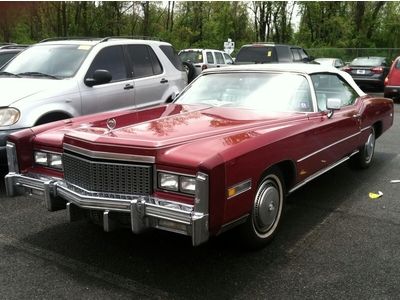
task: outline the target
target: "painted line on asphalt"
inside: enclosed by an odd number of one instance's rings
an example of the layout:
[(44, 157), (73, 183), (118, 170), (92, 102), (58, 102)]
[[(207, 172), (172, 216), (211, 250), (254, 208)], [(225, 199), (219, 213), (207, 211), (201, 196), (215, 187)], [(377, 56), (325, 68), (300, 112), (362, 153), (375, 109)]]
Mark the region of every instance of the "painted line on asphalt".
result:
[(144, 297), (152, 299), (165, 299), (172, 298), (167, 292), (139, 283), (133, 280), (99, 268), (59, 254), (55, 252), (47, 250), (2, 234), (0, 234), (0, 245), (8, 246), (37, 257), (45, 261), (47, 261), (56, 265), (60, 265), (74, 272), (84, 273), (93, 278), (99, 279), (120, 288), (128, 290), (136, 294), (136, 296), (140, 298)]

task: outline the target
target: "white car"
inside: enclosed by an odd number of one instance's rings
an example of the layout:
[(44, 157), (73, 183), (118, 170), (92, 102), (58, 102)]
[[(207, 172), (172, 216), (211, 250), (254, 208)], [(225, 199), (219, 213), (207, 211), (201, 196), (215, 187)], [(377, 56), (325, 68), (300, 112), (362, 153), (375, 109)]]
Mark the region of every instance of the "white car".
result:
[(234, 64), (232, 57), (227, 53), (223, 51), (211, 49), (184, 49), (179, 52), (179, 56), (184, 63), (184, 65), (188, 74), (188, 78), (189, 82), (199, 75), (203, 70), (210, 68), (221, 67), (230, 65)]
[(113, 37), (101, 39), (64, 39), (46, 40), (28, 48), (0, 69), (0, 165), (6, 164), (5, 148), (8, 135), (14, 131), (58, 120), (99, 112), (124, 108), (139, 108), (172, 101), (175, 97), (187, 84), (187, 75), (179, 58), (172, 46), (168, 43), (152, 40), (143, 40)]

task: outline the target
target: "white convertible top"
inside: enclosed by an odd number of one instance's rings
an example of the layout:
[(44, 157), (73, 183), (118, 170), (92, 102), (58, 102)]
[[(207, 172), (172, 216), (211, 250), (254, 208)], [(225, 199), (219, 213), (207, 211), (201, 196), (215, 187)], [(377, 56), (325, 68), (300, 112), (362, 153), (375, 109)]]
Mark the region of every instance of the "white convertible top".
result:
[(328, 66), (324, 65), (308, 63), (289, 63), (285, 64), (281, 63), (282, 64), (257, 64), (235, 65), (227, 67), (207, 69), (202, 72), (206, 74), (209, 73), (215, 73), (252, 71), (282, 72), (297, 73), (305, 74), (310, 75), (317, 73), (334, 73), (339, 75), (345, 79), (360, 96), (366, 95), (358, 86), (354, 81), (350, 74), (346, 72), (337, 69), (332, 66)]

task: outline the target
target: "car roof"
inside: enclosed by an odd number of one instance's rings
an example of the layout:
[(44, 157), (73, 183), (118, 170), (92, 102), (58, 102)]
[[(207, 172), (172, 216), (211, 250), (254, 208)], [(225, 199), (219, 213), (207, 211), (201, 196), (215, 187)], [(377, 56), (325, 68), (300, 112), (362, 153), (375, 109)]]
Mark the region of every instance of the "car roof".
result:
[(125, 44), (136, 44), (141, 43), (148, 44), (161, 45), (159, 44), (166, 45), (170, 45), (170, 43), (164, 42), (159, 40), (149, 39), (132, 38), (116, 37), (111, 37), (107, 38), (79, 38), (63, 39), (45, 40), (38, 43), (36, 45), (44, 44), (49, 45), (83, 45), (81, 44), (95, 46), (93, 45), (101, 44), (105, 43), (118, 45), (122, 43)]
[(195, 48), (191, 48), (189, 49), (183, 49), (179, 51), (182, 52), (191, 52), (191, 51), (195, 52), (208, 51), (215, 51), (227, 53), (225, 51), (216, 49), (209, 49)]
[(237, 65), (215, 69), (215, 68), (211, 69), (207, 69), (202, 72), (207, 73), (213, 72), (232, 71), (268, 71), (287, 72), (291, 72), (309, 74), (325, 72), (334, 73), (339, 73), (340, 71), (332, 66), (326, 66), (318, 64), (296, 63), (281, 63), (277, 64), (273, 63), (266, 64), (253, 64)]
[(274, 47), (278, 46), (282, 47), (286, 47), (301, 48), (300, 46), (288, 44), (281, 44), (266, 42), (265, 43), (261, 42), (257, 42), (250, 44), (246, 44), (241, 47), (263, 47), (261, 46), (270, 47)]
[(201, 73), (205, 75), (208, 74), (230, 72), (247, 72), (245, 71), (254, 72), (252, 71), (261, 72), (263, 71), (268, 72), (285, 72), (302, 74), (307, 75), (311, 75), (317, 73), (332, 73), (337, 74), (344, 78), (352, 87), (360, 95), (366, 95), (358, 86), (354, 81), (349, 73), (340, 70), (332, 66), (328, 65), (324, 65), (308, 63), (269, 63), (267, 64), (257, 64), (235, 65), (227, 67), (222, 67), (218, 68), (206, 69)]

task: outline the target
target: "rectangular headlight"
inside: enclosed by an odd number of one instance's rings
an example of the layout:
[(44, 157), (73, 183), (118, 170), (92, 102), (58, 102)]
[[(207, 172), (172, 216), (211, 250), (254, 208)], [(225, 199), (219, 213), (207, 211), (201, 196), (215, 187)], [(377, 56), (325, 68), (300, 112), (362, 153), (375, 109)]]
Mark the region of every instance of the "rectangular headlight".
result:
[(34, 162), (39, 165), (55, 169), (62, 170), (63, 166), (62, 165), (62, 155), (60, 154), (47, 152), (41, 151), (35, 151), (34, 154)]
[(36, 151), (34, 154), (34, 162), (37, 164), (45, 166), (48, 166), (48, 162), (47, 153), (43, 152)]
[(48, 157), (48, 159), (49, 167), (58, 169), (62, 169), (62, 156), (58, 154), (54, 154), (50, 153)]
[(158, 172), (158, 183), (160, 188), (163, 189), (175, 191), (178, 191), (179, 179), (178, 175), (167, 173)]
[(193, 176), (187, 176), (179, 174), (159, 172), (158, 175), (158, 188), (162, 189), (194, 195), (196, 188), (196, 178)]
[(193, 177), (181, 176), (180, 179), (180, 191), (181, 191), (185, 193), (193, 194), (195, 193), (196, 183), (196, 179)]

